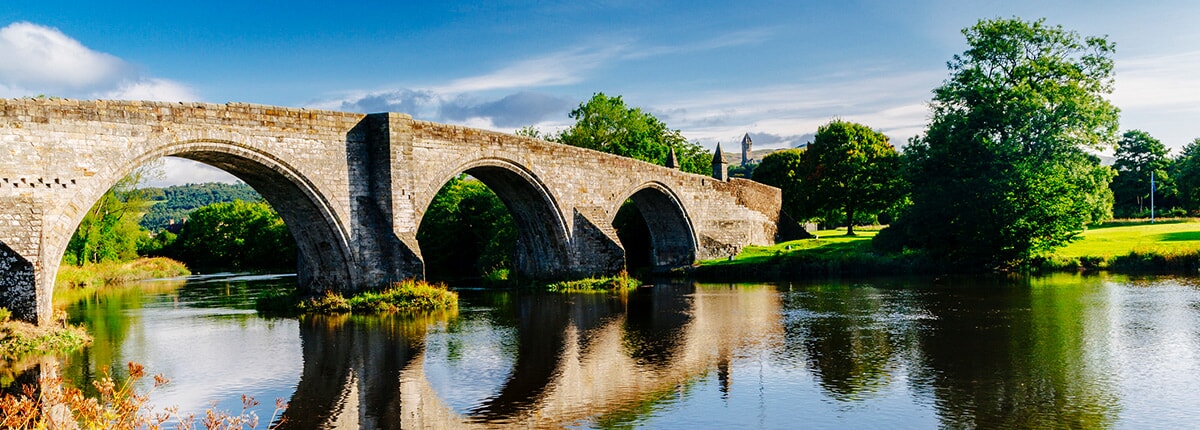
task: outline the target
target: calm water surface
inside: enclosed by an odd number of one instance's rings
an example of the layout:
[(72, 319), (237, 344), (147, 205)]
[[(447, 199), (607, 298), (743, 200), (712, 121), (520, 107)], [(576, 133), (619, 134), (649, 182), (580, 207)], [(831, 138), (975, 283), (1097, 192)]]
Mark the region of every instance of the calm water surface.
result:
[(217, 276), (149, 283), (77, 302), (67, 312), (95, 336), (94, 345), (62, 362), (68, 380), (91, 380), (104, 365), (123, 370), (126, 361), (137, 361), (173, 380), (151, 396), (156, 406), (177, 405), (186, 413), (201, 413), (215, 401), (221, 409), (238, 410), (242, 393), (264, 401), (257, 413), (267, 416), (276, 397), (290, 401), (284, 428), (499, 427), (802, 428), (1195, 428), (1200, 422), (1200, 280), (1189, 278), (1139, 278), (1063, 275), (1040, 278), (963, 278), (932, 280), (891, 280), (769, 285), (658, 285), (623, 296), (464, 291), (458, 311), (420, 316), (265, 318), (253, 312), (253, 298), (262, 291), (295, 283), (289, 276)]

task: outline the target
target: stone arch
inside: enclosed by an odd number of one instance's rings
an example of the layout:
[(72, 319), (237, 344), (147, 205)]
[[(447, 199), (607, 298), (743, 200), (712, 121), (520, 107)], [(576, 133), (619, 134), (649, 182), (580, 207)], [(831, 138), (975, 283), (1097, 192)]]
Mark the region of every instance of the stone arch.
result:
[[(73, 210), (62, 213), (62, 225), (72, 226), (59, 236), (47, 241), (50, 259), (55, 262), (61, 259), (69, 239), (91, 206), (115, 183), (138, 167), (165, 156), (172, 156), (200, 162), (222, 169), (250, 185), (280, 214), (296, 242), (298, 250), (298, 286), (311, 294), (329, 289), (342, 290), (353, 288), (355, 282), (349, 236), (328, 199), (307, 177), (285, 161), (266, 152), (229, 141), (210, 139), (199, 139), (176, 142), (153, 147), (149, 150), (129, 158), (127, 163), (116, 166), (94, 182), (94, 186), (76, 195), (71, 204)], [(49, 298), (57, 265), (50, 274), (45, 296)]]
[(517, 228), (517, 238), (515, 264), (517, 272), (537, 279), (550, 279), (562, 277), (571, 273), (570, 246), (568, 229), (557, 200), (542, 180), (526, 167), (515, 161), (502, 158), (482, 158), (469, 161), (450, 169), (450, 173), (442, 175), (419, 204), (422, 219), (435, 194), (454, 176), (465, 173), (481, 181), (493, 191), (506, 206), (513, 218)]
[(613, 222), (620, 207), (627, 200), (632, 200), (646, 222), (650, 237), (650, 257), (652, 266), (656, 269), (682, 266), (694, 263), (697, 252), (697, 242), (692, 220), (681, 200), (668, 186), (660, 182), (654, 181), (641, 184), (621, 195), (628, 196), (618, 201), (618, 206), (610, 211), (609, 224)]

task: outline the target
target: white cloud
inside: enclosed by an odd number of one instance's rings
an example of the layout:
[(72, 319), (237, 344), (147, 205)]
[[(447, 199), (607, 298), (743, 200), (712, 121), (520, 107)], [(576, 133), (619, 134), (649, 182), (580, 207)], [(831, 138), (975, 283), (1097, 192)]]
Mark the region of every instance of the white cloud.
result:
[(0, 71), (0, 97), (14, 97), (43, 95), (78, 98), (130, 99), (168, 101), (193, 101), (199, 98), (189, 87), (180, 83), (164, 79), (141, 76), (136, 67), (113, 55), (92, 50), (57, 29), (26, 22), (16, 22), (0, 29)]
[(0, 64), (0, 78), (7, 84), (21, 87), (58, 86), (74, 89), (84, 89), (115, 84), (126, 76), (131, 68), (125, 62), (111, 55), (91, 50), (56, 29), (25, 22), (17, 22), (0, 29), (0, 58), (5, 58)]
[(174, 157), (162, 157), (163, 164), (160, 170), (162, 175), (146, 181), (143, 185), (154, 187), (162, 187), (179, 184), (216, 182), (229, 183), (237, 183), (241, 181), (229, 173), (206, 164), (186, 159)]
[(1126, 108), (1143, 108), (1148, 107), (1184, 109), (1195, 112), (1200, 110), (1200, 72), (1200, 51), (1193, 51), (1173, 55), (1135, 58), (1121, 61), (1117, 65), (1115, 90), (1113, 94), (1113, 100), (1118, 106)]
[(164, 79), (151, 78), (134, 81), (125, 81), (116, 89), (102, 94), (101, 98), (112, 99), (144, 100), (157, 101), (193, 101), (198, 99), (197, 95), (188, 87), (180, 83)]

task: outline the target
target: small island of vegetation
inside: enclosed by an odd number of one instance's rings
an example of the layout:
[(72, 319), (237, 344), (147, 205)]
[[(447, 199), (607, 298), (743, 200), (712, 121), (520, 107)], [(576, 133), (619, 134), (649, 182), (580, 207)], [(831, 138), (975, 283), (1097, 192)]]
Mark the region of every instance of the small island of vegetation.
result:
[(364, 314), (392, 313), (402, 311), (425, 311), (457, 308), (458, 302), (458, 293), (448, 290), (446, 285), (411, 279), (395, 283), (381, 291), (364, 291), (349, 297), (337, 292), (330, 291), (318, 296), (305, 296), (294, 290), (278, 291), (261, 296), (256, 303), (256, 308), (261, 312), (319, 314), (336, 314), (341, 313)]

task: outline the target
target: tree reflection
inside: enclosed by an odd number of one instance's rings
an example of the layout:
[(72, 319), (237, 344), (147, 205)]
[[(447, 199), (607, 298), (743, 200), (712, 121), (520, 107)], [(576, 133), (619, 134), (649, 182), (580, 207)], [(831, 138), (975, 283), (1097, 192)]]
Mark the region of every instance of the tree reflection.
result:
[(817, 286), (808, 287), (785, 296), (786, 331), (785, 344), (793, 348), (799, 346), (807, 366), (817, 378), (819, 386), (831, 397), (840, 401), (854, 401), (869, 397), (891, 384), (901, 353), (912, 347), (910, 338), (912, 319), (905, 317), (907, 304), (896, 300), (892, 293), (886, 293), (872, 286), (835, 283), (828, 283)]
[(1104, 428), (1112, 426), (1119, 408), (1117, 397), (1107, 388), (1108, 362), (1087, 356), (1089, 350), (1103, 352), (1107, 322), (1086, 321), (1085, 316), (1104, 316), (1106, 312), (1084, 311), (1093, 304), (1085, 293), (1100, 281), (1062, 283), (1051, 277), (1032, 284), (1026, 279), (1000, 279), (984, 285), (977, 277), (969, 283), (949, 281), (937, 293), (924, 296), (925, 307), (936, 317), (926, 321), (921, 331), (922, 361), (916, 383), (930, 387), (941, 420), (946, 427), (1027, 428)]

